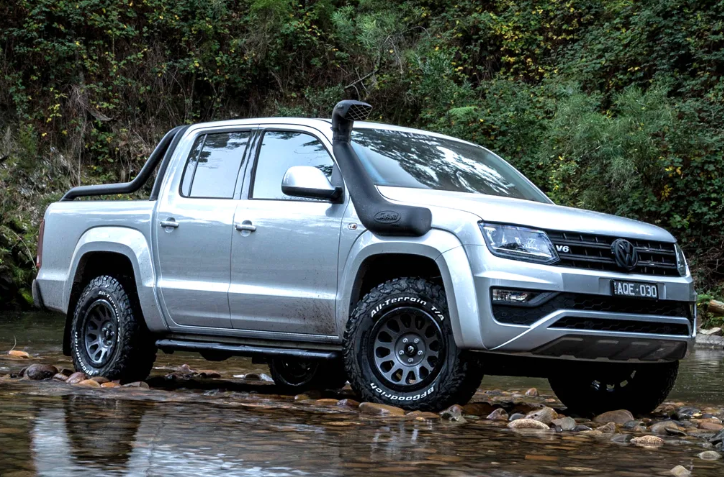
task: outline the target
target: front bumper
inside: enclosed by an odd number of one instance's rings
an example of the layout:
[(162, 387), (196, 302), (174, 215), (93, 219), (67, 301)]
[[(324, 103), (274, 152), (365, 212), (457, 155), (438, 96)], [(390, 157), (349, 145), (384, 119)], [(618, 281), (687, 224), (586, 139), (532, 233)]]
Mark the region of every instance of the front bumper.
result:
[[(695, 310), (695, 294), (691, 277), (666, 277), (540, 265), (493, 257), (484, 246), (467, 246), (466, 251), (470, 261), (478, 307), (478, 323), (483, 349), (490, 351), (560, 358), (623, 361), (669, 361), (683, 358), (693, 346), (696, 331)], [(491, 288), (529, 289), (558, 293), (569, 296), (601, 297), (610, 306), (594, 306), (571, 308), (551, 307), (525, 324), (505, 323), (496, 319), (491, 300)], [(618, 306), (617, 300), (611, 297), (611, 279), (651, 282), (657, 283), (661, 300), (648, 305), (635, 300), (637, 306), (629, 307)], [(672, 304), (686, 304), (681, 313), (672, 312)]]

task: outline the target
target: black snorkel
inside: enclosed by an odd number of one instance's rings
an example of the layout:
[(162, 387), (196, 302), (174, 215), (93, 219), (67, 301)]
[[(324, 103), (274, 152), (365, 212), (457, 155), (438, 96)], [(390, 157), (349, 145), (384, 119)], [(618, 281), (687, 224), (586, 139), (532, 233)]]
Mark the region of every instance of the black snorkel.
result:
[(365, 102), (350, 100), (338, 102), (332, 113), (333, 151), (351, 196), (352, 201), (362, 224), (373, 233), (390, 236), (423, 236), (431, 229), (432, 214), (428, 208), (403, 205), (390, 202), (382, 196), (361, 163), (351, 144), (351, 137), (354, 121), (367, 119), (373, 107)]

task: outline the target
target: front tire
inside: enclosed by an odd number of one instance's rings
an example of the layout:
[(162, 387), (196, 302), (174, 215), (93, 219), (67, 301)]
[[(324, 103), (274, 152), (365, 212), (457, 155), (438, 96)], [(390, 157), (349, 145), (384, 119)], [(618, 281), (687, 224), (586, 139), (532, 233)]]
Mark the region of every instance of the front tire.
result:
[(386, 282), (376, 287), (358, 303), (347, 324), (344, 341), (345, 364), (352, 388), (363, 400), (401, 407), (410, 410), (439, 411), (457, 403), (464, 404), (473, 396), (483, 378), (481, 366), (470, 352), (458, 349), (454, 341), (444, 289), (439, 285), (423, 278), (401, 278)]
[(100, 376), (123, 382), (132, 382), (147, 379), (156, 357), (156, 348), (151, 336), (144, 323), (139, 307), (133, 306), (131, 298), (119, 280), (110, 276), (100, 276), (90, 281), (82, 293), (76, 305), (71, 330), (71, 353), (76, 370), (84, 372), (88, 376)]
[(636, 415), (651, 413), (665, 400), (675, 383), (678, 372), (679, 363), (675, 361), (670, 363), (629, 365), (619, 364), (578, 363), (563, 373), (559, 373), (549, 378), (549, 382), (555, 394), (570, 411), (584, 416), (603, 413), (610, 410), (627, 409)]

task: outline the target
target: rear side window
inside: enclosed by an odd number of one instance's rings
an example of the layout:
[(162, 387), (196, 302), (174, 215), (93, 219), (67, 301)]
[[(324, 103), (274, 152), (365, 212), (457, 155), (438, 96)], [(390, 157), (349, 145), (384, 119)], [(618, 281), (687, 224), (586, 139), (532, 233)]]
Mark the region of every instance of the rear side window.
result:
[(264, 135), (260, 152), (257, 161), (256, 169), (253, 183), (252, 198), (256, 199), (287, 200), (301, 200), (297, 198), (288, 196), (282, 192), (281, 186), (283, 177), (289, 168), (293, 166), (311, 166), (319, 168), (331, 180), (334, 169), (334, 163), (331, 157), (321, 142), (313, 136), (305, 133), (289, 131), (267, 131)]
[(186, 164), (181, 186), (181, 195), (185, 197), (198, 198), (217, 198), (232, 199), (233, 197), (239, 170), (241, 166), (250, 135), (248, 131), (211, 134), (199, 136), (193, 145)]

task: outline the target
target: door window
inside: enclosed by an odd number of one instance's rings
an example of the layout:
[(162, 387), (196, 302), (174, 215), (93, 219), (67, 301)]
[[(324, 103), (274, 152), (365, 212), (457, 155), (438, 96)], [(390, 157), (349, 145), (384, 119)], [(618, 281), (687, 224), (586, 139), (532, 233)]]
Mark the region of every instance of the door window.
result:
[(267, 131), (263, 137), (263, 141), (257, 162), (253, 183), (252, 198), (257, 199), (286, 200), (302, 200), (285, 194), (281, 190), (282, 179), (289, 168), (293, 166), (312, 166), (321, 169), (331, 182), (335, 167), (333, 160), (321, 142), (313, 136), (305, 133), (289, 131)]
[(181, 195), (185, 197), (200, 198), (217, 198), (232, 199), (233, 197), (239, 170), (241, 166), (250, 135), (249, 131), (209, 134), (199, 136), (195, 141), (188, 158), (181, 184)]

